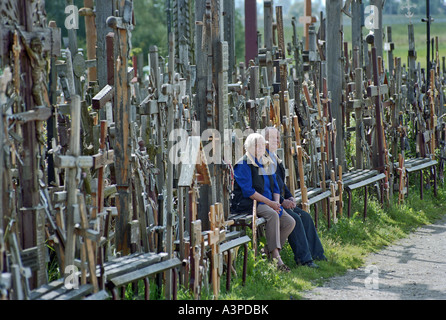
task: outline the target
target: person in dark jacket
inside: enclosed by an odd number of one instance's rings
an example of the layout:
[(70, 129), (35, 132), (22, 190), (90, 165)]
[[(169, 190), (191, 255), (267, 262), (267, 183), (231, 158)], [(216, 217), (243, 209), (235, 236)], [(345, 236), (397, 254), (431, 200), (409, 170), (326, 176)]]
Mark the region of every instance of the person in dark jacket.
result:
[(289, 272), (290, 270), (283, 262), (280, 255), (280, 251), (285, 243), (289, 235), (293, 230), (295, 226), (295, 220), (286, 212), (283, 209), (279, 202), (280, 196), (279, 191), (279, 187), (275, 178), (275, 173), (271, 171), (270, 158), (266, 156), (265, 139), (261, 134), (253, 133), (247, 137), (245, 144), (246, 154), (234, 165), (234, 174), (235, 180), (231, 203), (231, 212), (236, 213), (243, 213), (252, 212), (253, 208), (253, 200), (257, 200), (257, 215), (266, 219), (266, 232), (267, 248), (273, 259), (277, 259), (277, 265), (279, 270)]
[(289, 236), (288, 240), (294, 254), (294, 259), (298, 265), (305, 265), (314, 268), (318, 267), (313, 260), (326, 260), (323, 247), (320, 240), (312, 218), (309, 213), (297, 207), (293, 195), (285, 184), (285, 169), (281, 159), (277, 156), (276, 151), (280, 146), (280, 132), (274, 127), (269, 127), (265, 129), (265, 138), (267, 142), (267, 152), (276, 167), (276, 178), (280, 191), (280, 202), (283, 208), (293, 217), (296, 222), (295, 228)]

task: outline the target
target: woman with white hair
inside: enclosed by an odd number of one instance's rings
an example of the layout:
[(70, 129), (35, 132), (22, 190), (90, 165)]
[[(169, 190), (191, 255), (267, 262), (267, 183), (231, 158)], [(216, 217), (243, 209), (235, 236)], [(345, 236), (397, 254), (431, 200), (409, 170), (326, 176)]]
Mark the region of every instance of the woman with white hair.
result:
[(277, 259), (277, 265), (279, 270), (289, 272), (290, 270), (283, 262), (280, 256), (280, 251), (295, 226), (295, 221), (281, 206), (279, 202), (280, 196), (280, 191), (275, 177), (275, 173), (271, 171), (270, 158), (266, 156), (265, 138), (260, 134), (254, 133), (248, 136), (245, 142), (245, 155), (238, 161), (234, 167), (234, 174), (235, 180), (231, 208), (232, 213), (244, 213), (251, 212), (253, 207), (253, 200), (257, 200), (257, 215), (266, 219), (266, 232), (267, 248), (273, 259)]

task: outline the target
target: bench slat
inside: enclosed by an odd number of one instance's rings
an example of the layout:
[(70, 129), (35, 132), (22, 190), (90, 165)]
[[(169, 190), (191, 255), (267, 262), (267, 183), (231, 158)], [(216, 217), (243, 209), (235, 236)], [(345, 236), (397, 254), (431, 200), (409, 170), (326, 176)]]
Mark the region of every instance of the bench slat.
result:
[(46, 294), (51, 291), (59, 288), (64, 284), (64, 280), (63, 279), (59, 279), (54, 281), (53, 281), (50, 283), (42, 286), (38, 288), (31, 292), (30, 296), (30, 300), (34, 300), (38, 299), (45, 294)]
[(246, 243), (250, 242), (252, 240), (248, 237), (250, 236), (244, 236), (242, 237), (226, 242), (220, 245), (220, 251), (223, 252), (227, 251), (235, 247), (237, 247)]
[(163, 271), (177, 267), (181, 265), (181, 261), (177, 258), (173, 258), (166, 261), (160, 262), (132, 272), (122, 275), (110, 279), (110, 284), (113, 284), (114, 287), (119, 287), (124, 285), (144, 278), (157, 273), (163, 272)]
[(69, 290), (65, 293), (56, 297), (55, 300), (79, 300), (93, 291), (93, 286), (90, 284), (86, 284), (81, 286), (77, 289), (73, 289)]
[(358, 182), (357, 183), (346, 186), (348, 189), (353, 190), (370, 184), (383, 179), (387, 176), (386, 175), (382, 173), (374, 177)]
[(102, 290), (97, 293), (91, 295), (85, 298), (84, 300), (106, 300), (111, 296), (104, 290)]
[(411, 167), (406, 167), (406, 171), (410, 173), (411, 172), (417, 171), (433, 166), (435, 166), (437, 163), (436, 159), (425, 163), (419, 164), (415, 166)]
[(313, 198), (309, 200), (309, 205), (311, 205), (318, 202), (322, 200), (330, 197), (331, 195), (331, 191), (328, 190), (324, 192)]

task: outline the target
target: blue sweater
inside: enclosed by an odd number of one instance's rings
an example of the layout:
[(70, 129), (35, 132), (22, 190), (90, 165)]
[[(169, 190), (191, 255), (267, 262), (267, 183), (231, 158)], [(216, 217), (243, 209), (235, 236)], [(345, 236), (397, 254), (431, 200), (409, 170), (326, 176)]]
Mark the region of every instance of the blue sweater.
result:
[[(252, 181), (252, 176), (251, 169), (247, 161), (244, 160), (237, 163), (234, 168), (234, 175), (235, 179), (240, 187), (242, 191), (243, 197), (248, 198), (253, 195), (256, 191), (253, 186)], [(256, 165), (260, 168), (259, 172), (264, 175), (264, 187), (262, 195), (269, 199), (273, 201), (274, 199), (271, 190), (270, 180), (267, 176), (264, 168), (262, 164), (256, 159), (255, 160)], [(277, 182), (275, 173), (272, 174), (274, 183), (273, 188), (273, 193), (277, 193), (280, 194), (280, 190)], [(259, 202), (260, 205), (264, 203)]]

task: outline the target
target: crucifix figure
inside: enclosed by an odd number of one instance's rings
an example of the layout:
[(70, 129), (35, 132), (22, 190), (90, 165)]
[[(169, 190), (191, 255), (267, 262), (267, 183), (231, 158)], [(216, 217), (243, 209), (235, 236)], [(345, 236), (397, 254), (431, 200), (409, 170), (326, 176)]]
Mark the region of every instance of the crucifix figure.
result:
[(44, 78), (45, 70), (47, 66), (47, 60), (42, 56), (43, 50), (43, 46), (41, 37), (36, 36), (31, 39), (30, 45), (28, 45), (24, 36), (22, 34), (21, 38), (30, 59), (32, 68), (32, 79), (33, 83), (32, 88), (32, 93), (34, 101), (37, 106), (44, 106), (47, 99), (44, 99), (44, 93), (46, 93), (46, 89), (44, 85), (46, 82)]

